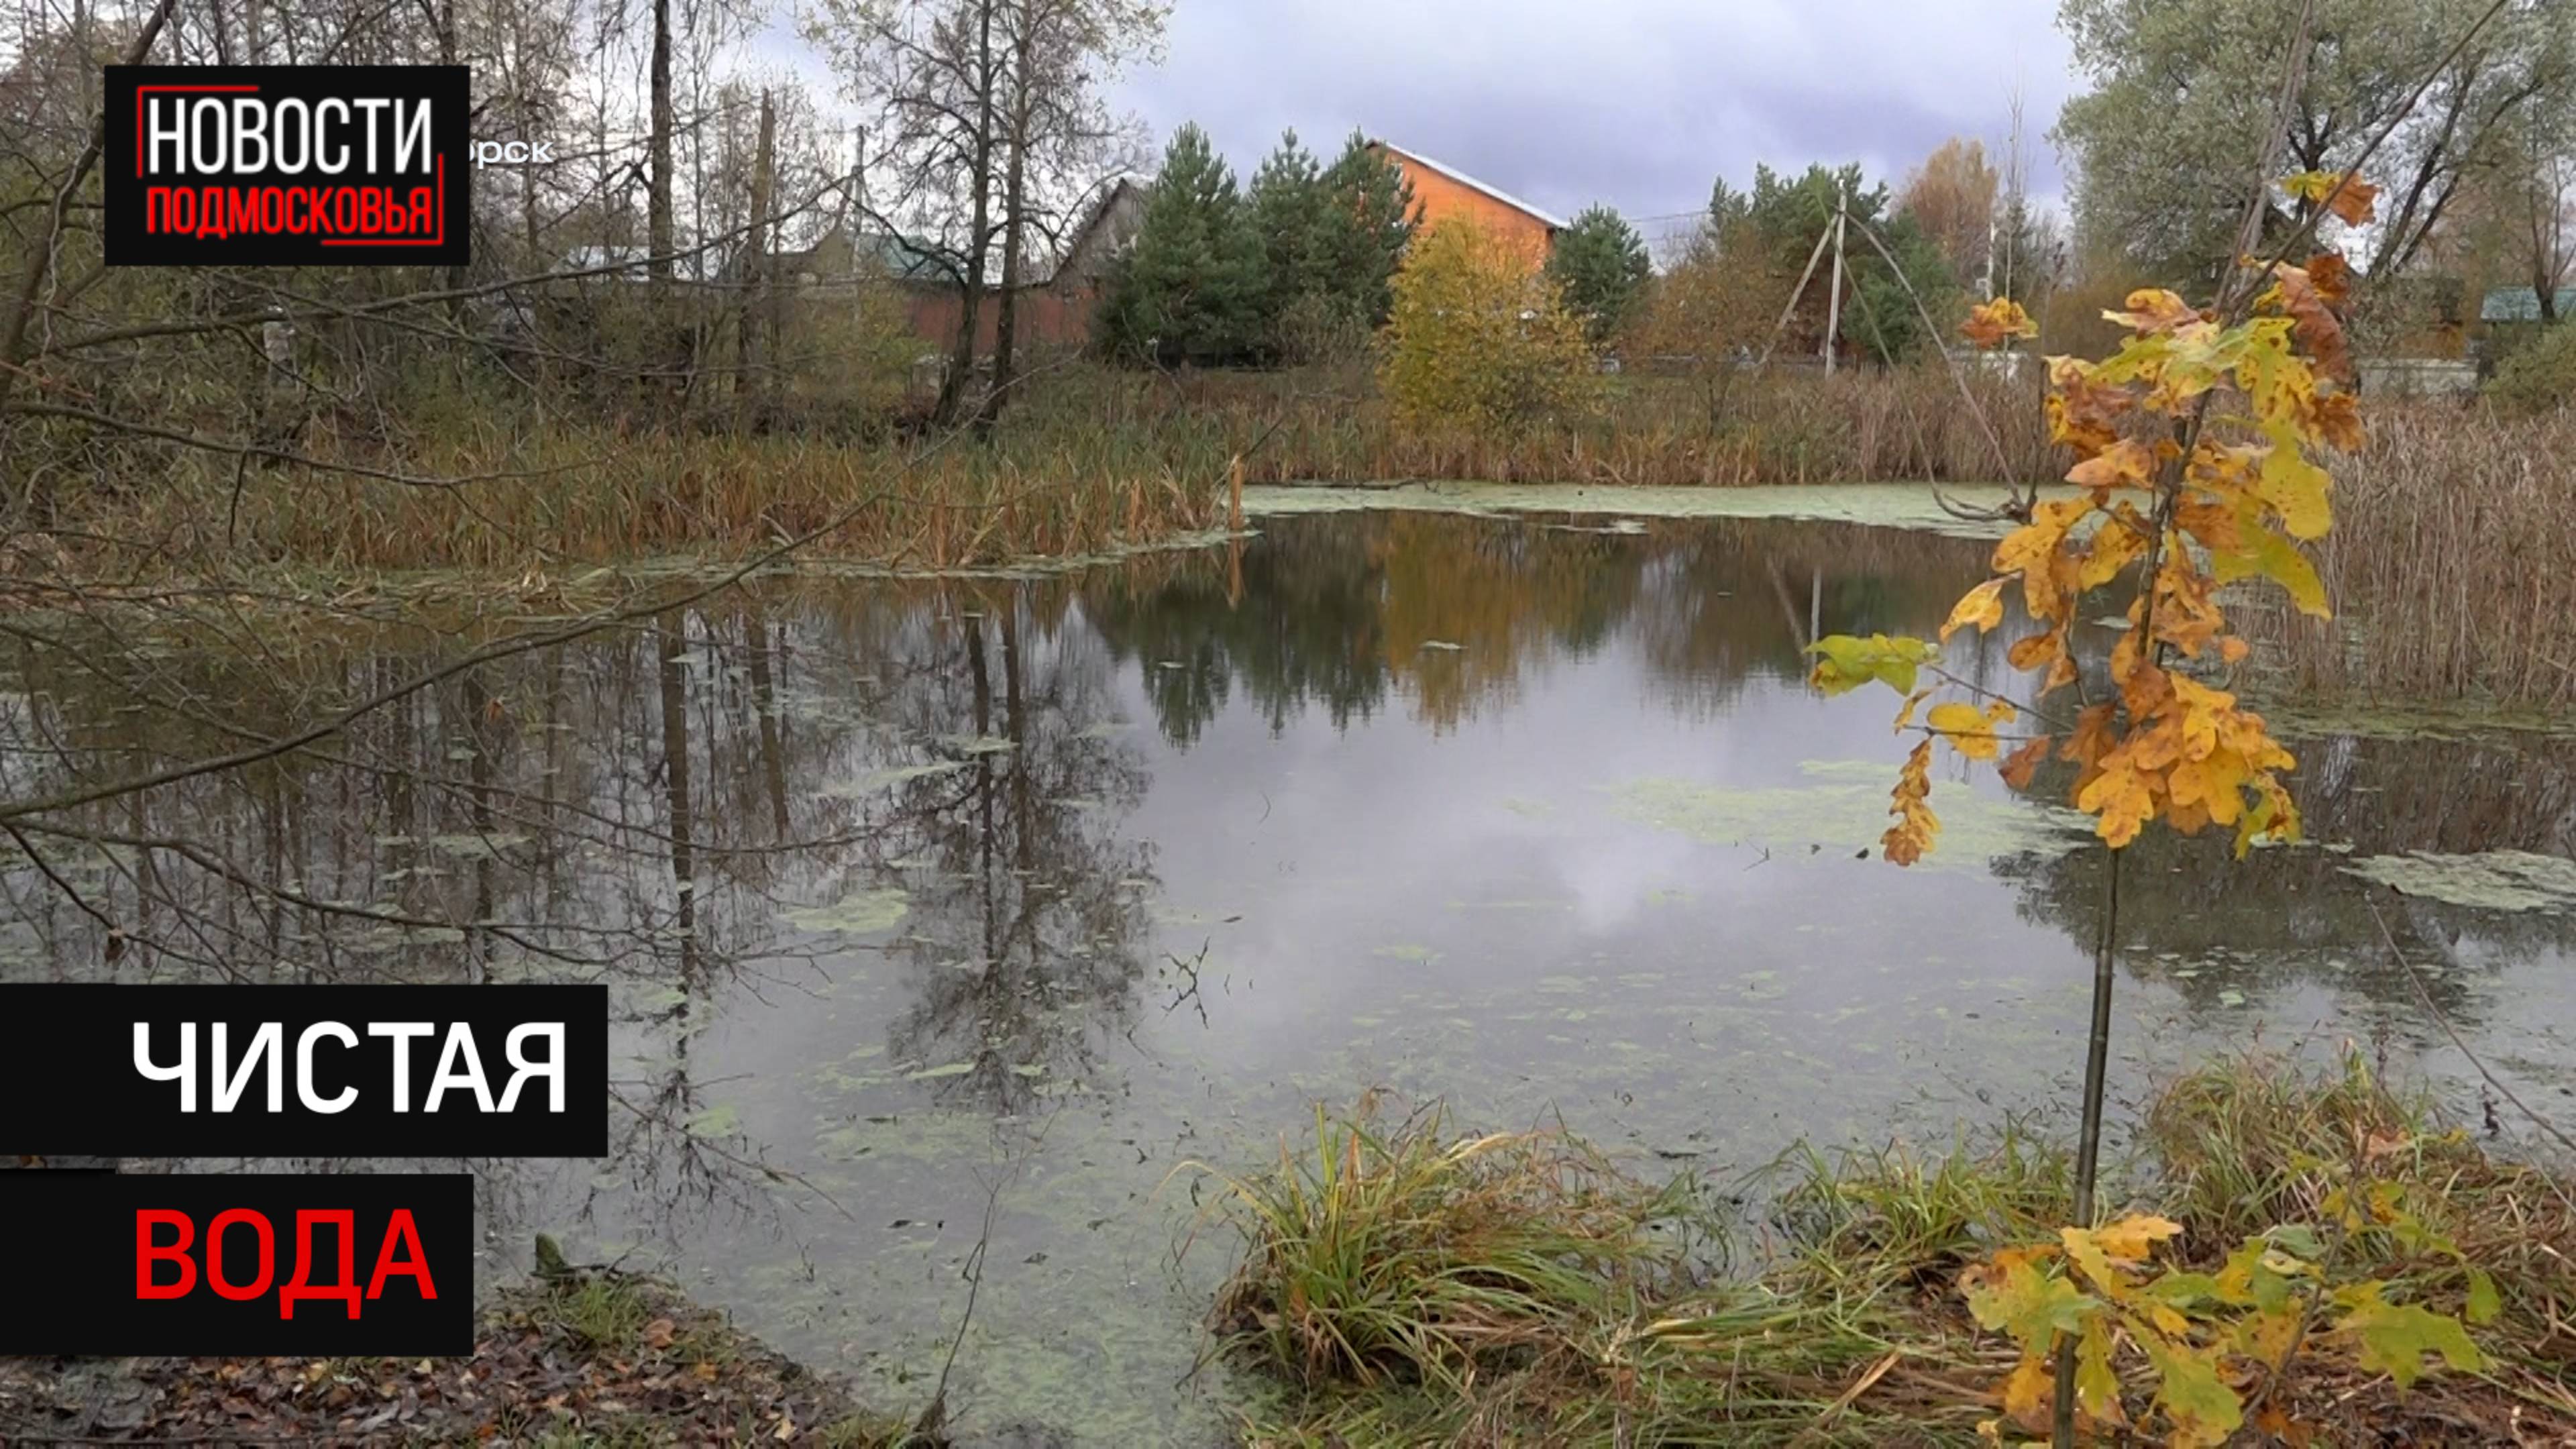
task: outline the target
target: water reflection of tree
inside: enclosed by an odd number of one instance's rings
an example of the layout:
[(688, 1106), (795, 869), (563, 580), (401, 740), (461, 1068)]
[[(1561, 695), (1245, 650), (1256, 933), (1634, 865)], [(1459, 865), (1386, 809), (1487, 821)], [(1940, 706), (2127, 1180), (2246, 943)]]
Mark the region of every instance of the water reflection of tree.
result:
[(1122, 837), (1119, 824), (1142, 798), (1147, 779), (1140, 754), (1114, 728), (1110, 660), (1087, 627), (1047, 626), (1026, 589), (964, 594), (928, 633), (927, 666), (908, 669), (889, 704), (912, 738), (888, 758), (917, 763), (922, 742), (953, 768), (899, 782), (881, 818), (891, 827), (876, 877), (908, 890), (910, 915), (886, 953), (908, 967), (910, 1004), (888, 1029), (895, 1055), (933, 1069), (963, 1065), (963, 1074), (933, 1078), (943, 1097), (970, 1097), (999, 1114), (1020, 1112), (1054, 1084), (1090, 1076), (1099, 1044), (1132, 1022), (1150, 934), (1147, 912), (1154, 886), (1151, 845)]
[(1105, 575), (1084, 592), (1084, 607), (1116, 661), (1136, 660), (1159, 724), (1174, 745), (1188, 746), (1239, 687), (1276, 733), (1311, 706), (1321, 706), (1338, 728), (1375, 715), (1387, 691), (1377, 568), (1367, 551), (1353, 546), (1347, 533), (1283, 519), (1243, 554), (1240, 602), (1230, 600), (1229, 578), (1207, 557), (1158, 580)]
[[(2338, 738), (2293, 741), (2302, 768), (2292, 777), (2310, 844), (2258, 851), (2238, 862), (2224, 830), (2196, 839), (2151, 832), (2132, 845), (2123, 871), (2120, 951), (2132, 975), (2164, 980), (2197, 1007), (2218, 1007), (2222, 990), (2254, 993), (2309, 981), (2356, 993), (2396, 1022), (2420, 1019), (2419, 983), (2460, 1026), (2475, 1025), (2484, 1011), (2463, 964), (2498, 966), (2576, 950), (2576, 922), (2550, 913), (2482, 910), (2397, 894), (2354, 877), (2346, 868), (2354, 858), (2421, 851), (2460, 855), (2507, 849), (2566, 855), (2576, 793), (2576, 746), (2537, 738), (2454, 741)], [(2023, 917), (2061, 929), (2090, 949), (2104, 853), (2087, 847), (2062, 856), (1998, 861), (1998, 872), (2018, 882)], [(2411, 973), (2391, 957), (2379, 928), (2383, 920), (2410, 964), (2438, 969)], [(2043, 774), (2034, 793), (2060, 799), (2067, 782)], [(2230, 960), (2263, 963), (2254, 975), (2209, 966)]]
[(1652, 533), (1659, 547), (1637, 606), (1639, 636), (1658, 682), (1677, 699), (1711, 710), (1724, 707), (1749, 678), (1803, 680), (1812, 662), (1804, 648), (1823, 633), (1923, 632), (1943, 618), (1951, 601), (1981, 574), (1990, 546), (1976, 541), (1933, 537), (1902, 530), (1764, 520), (1707, 520), (1656, 525)]
[[(499, 982), (526, 979), (609, 980), (621, 1015), (619, 1058), (650, 1064), (620, 1073), (614, 1162), (648, 1199), (669, 1202), (760, 1184), (759, 1144), (708, 1126), (694, 1043), (742, 984), (803, 985), (802, 945), (778, 938), (776, 903), (849, 862), (883, 853), (850, 803), (792, 796), (788, 781), (819, 779), (873, 746), (868, 703), (872, 661), (916, 604), (882, 589), (738, 594), (723, 607), (674, 611), (632, 630), (483, 664), (360, 715), (348, 730), (245, 768), (197, 772), (99, 804), (44, 811), (13, 823), (17, 852), (0, 851), (0, 976), (116, 980)], [(414, 629), (352, 629), (256, 651), (100, 631), (77, 640), (18, 640), (0, 699), (0, 799), (36, 800), (214, 755), (406, 682), (451, 642)], [(796, 700), (840, 704), (798, 716)]]
[(1764, 520), (1667, 520), (1642, 525), (1578, 519), (1501, 519), (1395, 512), (1273, 519), (1243, 559), (1240, 599), (1214, 564), (1142, 589), (1111, 579), (1087, 590), (1084, 602), (1121, 660), (1136, 659), (1165, 735), (1186, 746), (1239, 688), (1277, 731), (1311, 704), (1320, 704), (1338, 728), (1372, 714), (1391, 687), (1411, 696), (1416, 717), (1443, 730), (1515, 695), (1530, 672), (1634, 638), (1661, 689), (1700, 706), (1720, 705), (1751, 676), (1802, 677), (1804, 647), (1816, 630), (1869, 632), (1936, 625), (1954, 595), (1979, 573), (1987, 545), (1889, 530)]

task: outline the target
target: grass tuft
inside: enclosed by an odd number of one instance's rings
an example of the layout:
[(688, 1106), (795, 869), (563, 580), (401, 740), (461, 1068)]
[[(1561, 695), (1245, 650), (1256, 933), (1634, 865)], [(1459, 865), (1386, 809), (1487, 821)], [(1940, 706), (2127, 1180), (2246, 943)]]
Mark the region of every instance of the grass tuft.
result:
[[(1242, 1235), (1245, 1253), (1219, 1298), (1215, 1318), (1225, 1350), (1282, 1381), (1283, 1410), (1246, 1428), (1260, 1444), (1973, 1444), (2015, 1351), (1973, 1325), (1958, 1290), (1959, 1273), (2000, 1246), (2053, 1239), (2072, 1174), (2069, 1154), (2012, 1126), (1927, 1156), (1898, 1148), (1832, 1157), (1804, 1149), (1774, 1167), (1742, 1269), (1733, 1273), (1707, 1196), (1688, 1175), (1660, 1184), (1637, 1177), (1563, 1131), (1460, 1136), (1435, 1106), (1383, 1127), (1369, 1103), (1349, 1117), (1318, 1113), (1314, 1139), (1264, 1171), (1230, 1179), (1217, 1207)], [(2503, 1315), (2475, 1332), (2492, 1363), (2484, 1375), (2438, 1375), (2406, 1391), (2320, 1349), (2304, 1358), (2285, 1400), (2335, 1442), (2561, 1442), (2576, 1432), (2576, 1378), (2566, 1328), (2576, 1216), (2564, 1184), (2535, 1168), (2499, 1161), (2357, 1065), (2325, 1074), (2251, 1057), (2188, 1073), (2161, 1092), (2140, 1126), (2130, 1186), (2105, 1194), (2110, 1205), (2162, 1212), (2182, 1223), (2181, 1266), (2211, 1270), (2246, 1235), (2323, 1215), (2327, 1163), (2349, 1163), (2406, 1190), (2410, 1207), (2497, 1284)], [(2372, 1266), (2402, 1300), (2457, 1313), (2467, 1279), (2463, 1261), (2386, 1239)]]
[(1459, 1389), (1495, 1361), (1527, 1368), (1580, 1345), (1597, 1325), (1627, 1316), (1685, 1275), (1699, 1204), (1688, 1180), (1651, 1190), (1624, 1176), (1593, 1148), (1559, 1131), (1452, 1137), (1437, 1106), (1388, 1126), (1368, 1111), (1339, 1119), (1318, 1111), (1315, 1142), (1268, 1172), (1225, 1182), (1251, 1251), (1220, 1297), (1218, 1317), (1236, 1339), (1307, 1384), (1411, 1382)]

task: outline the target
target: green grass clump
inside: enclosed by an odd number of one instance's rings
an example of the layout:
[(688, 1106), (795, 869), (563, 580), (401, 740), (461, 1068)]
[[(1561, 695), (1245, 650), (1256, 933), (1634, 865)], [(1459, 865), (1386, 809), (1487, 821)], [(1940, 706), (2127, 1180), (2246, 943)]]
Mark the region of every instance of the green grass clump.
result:
[[(1368, 1105), (1349, 1117), (1318, 1112), (1315, 1140), (1264, 1172), (1226, 1179), (1220, 1210), (1242, 1234), (1246, 1255), (1218, 1297), (1216, 1324), (1231, 1350), (1288, 1380), (1298, 1396), (1290, 1418), (1251, 1427), (1256, 1442), (1331, 1444), (1462, 1443), (1738, 1443), (1767, 1432), (1813, 1432), (1824, 1443), (1884, 1443), (1891, 1423), (1875, 1405), (1853, 1414), (1844, 1389), (1864, 1374), (1876, 1385), (1898, 1367), (1885, 1286), (1805, 1298), (1723, 1271), (1726, 1237), (1709, 1195), (1687, 1174), (1657, 1185), (1627, 1174), (1600, 1151), (1560, 1130), (1456, 1136), (1436, 1106), (1386, 1127)], [(1870, 1275), (1893, 1284), (1903, 1272)]]
[(1387, 1128), (1367, 1113), (1337, 1119), (1318, 1110), (1315, 1144), (1264, 1173), (1225, 1182), (1252, 1251), (1223, 1292), (1218, 1313), (1235, 1333), (1307, 1383), (1406, 1381), (1462, 1387), (1498, 1358), (1527, 1366), (1579, 1348), (1598, 1325), (1625, 1317), (1685, 1274), (1699, 1206), (1687, 1180), (1653, 1191), (1620, 1174), (1597, 1151), (1561, 1132), (1499, 1133), (1452, 1139), (1435, 1107)]
[[(1958, 1287), (1961, 1272), (2009, 1245), (2053, 1242), (2070, 1192), (2070, 1153), (2010, 1126), (1926, 1155), (1897, 1147), (1833, 1157), (1801, 1148), (1765, 1176), (1756, 1212), (1728, 1229), (1693, 1178), (1647, 1182), (1563, 1131), (1457, 1136), (1436, 1107), (1384, 1128), (1367, 1105), (1347, 1118), (1318, 1113), (1315, 1140), (1266, 1171), (1228, 1179), (1218, 1209), (1243, 1236), (1244, 1256), (1219, 1296), (1215, 1319), (1225, 1351), (1278, 1379), (1285, 1397), (1246, 1429), (1261, 1444), (1972, 1444), (1997, 1413), (1996, 1392), (2017, 1351), (1974, 1325)], [(2353, 1237), (2396, 1299), (2458, 1314), (2473, 1266), (2496, 1285), (2503, 1314), (2475, 1332), (2490, 1368), (2425, 1378), (2408, 1390), (2323, 1349), (2306, 1354), (2275, 1400), (2337, 1442), (2463, 1442), (2480, 1434), (2576, 1436), (2575, 1197), (2543, 1170), (2495, 1158), (2351, 1061), (2337, 1073), (2248, 1058), (2205, 1067), (2168, 1085), (2141, 1119), (2128, 1168), (2104, 1194), (2105, 1213), (2158, 1212), (2182, 1224), (2174, 1267), (2209, 1273), (2247, 1236), (2331, 1217), (2334, 1182), (2381, 1184), (2447, 1248), (2375, 1229)]]

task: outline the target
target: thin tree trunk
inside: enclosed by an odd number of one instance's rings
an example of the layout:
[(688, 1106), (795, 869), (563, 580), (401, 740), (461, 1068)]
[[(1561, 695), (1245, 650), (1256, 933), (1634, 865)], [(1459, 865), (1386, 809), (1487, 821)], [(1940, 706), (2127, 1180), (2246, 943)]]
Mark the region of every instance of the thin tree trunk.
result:
[(687, 727), (686, 614), (672, 610), (657, 617), (656, 639), (664, 779), (668, 811), (669, 849), (676, 901), (674, 927), (678, 939), (683, 991), (694, 991), (699, 967), (695, 879), (694, 827), (695, 811), (691, 786), (691, 754)]
[(767, 413), (769, 395), (765, 347), (761, 332), (769, 317), (767, 296), (772, 268), (769, 223), (772, 204), (775, 127), (775, 113), (773, 95), (766, 89), (762, 92), (758, 147), (753, 171), (752, 212), (747, 241), (746, 289), (737, 327), (739, 366), (735, 382), (739, 427), (747, 430), (759, 425)]
[[(455, 0), (440, 0), (438, 12), (438, 34), (441, 64), (451, 66), (459, 64), (459, 50)], [(461, 292), (467, 286), (467, 268), (461, 264), (451, 264), (444, 272), (443, 286), (451, 293)], [(451, 324), (462, 324), (464, 301), (461, 296), (451, 296), (446, 307)], [(213, 8), (220, 11), (220, 3)]]
[(991, 36), (996, 0), (983, 0), (980, 6), (977, 57), (977, 125), (968, 180), (973, 192), (968, 244), (960, 279), (961, 302), (958, 334), (947, 375), (943, 379), (934, 409), (934, 420), (943, 427), (955, 421), (963, 392), (974, 372), (976, 338), (991, 231), (989, 212), (992, 174), (995, 72)]
[[(2088, 1040), (2071, 1225), (2089, 1229), (2095, 1222), (2097, 1174), (2100, 1153), (2115, 979), (2120, 864), (2124, 851), (2114, 848), (2107, 852), (2098, 923)], [(2075, 1438), (2075, 1338), (2060, 1337), (2054, 1363), (2053, 1443), (2060, 1449), (2073, 1449)]]
[[(675, 249), (673, 193), (674, 173), (671, 0), (654, 0), (653, 39), (650, 67), (650, 110), (647, 243), (652, 321), (656, 334), (652, 355), (662, 362), (676, 362), (678, 322), (672, 294), (672, 254)], [(661, 379), (667, 389), (670, 378)]]
[(1031, 74), (1036, 28), (1036, 14), (1023, 12), (1014, 46), (1013, 97), (1003, 216), (1003, 250), (992, 382), (978, 416), (978, 433), (988, 434), (1003, 409), (1014, 372), (1024, 229), (1025, 178), (1034, 83)]

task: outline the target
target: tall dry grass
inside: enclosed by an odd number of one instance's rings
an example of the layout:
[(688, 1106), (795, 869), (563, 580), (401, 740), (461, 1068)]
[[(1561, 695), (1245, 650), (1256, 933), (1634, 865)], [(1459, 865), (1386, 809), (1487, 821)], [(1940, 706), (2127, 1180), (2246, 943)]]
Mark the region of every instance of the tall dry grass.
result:
[(2043, 436), (2036, 385), (1974, 378), (1980, 409), (1964, 407), (1955, 379), (1938, 370), (1738, 373), (1610, 378), (1600, 407), (1512, 431), (1399, 423), (1363, 366), (1275, 373), (1153, 374), (1075, 363), (1045, 370), (989, 438), (958, 436), (934, 445), (845, 433), (738, 436), (674, 427), (649, 432), (432, 408), (409, 411), (403, 436), (340, 434), (335, 418), (314, 418), (291, 443), (304, 456), (422, 478), (468, 480), (442, 487), (299, 465), (273, 467), (126, 440), (77, 487), (59, 490), (58, 538), (117, 539), (120, 559), (144, 551), (165, 561), (258, 560), (326, 571), (443, 568), (507, 571), (681, 553), (718, 559), (742, 556), (856, 510), (812, 549), (815, 554), (939, 570), (1151, 543), (1219, 522), (1232, 459), (1242, 456), (1247, 480), (1352, 483), (1420, 479), (1696, 486), (2052, 476), (2062, 464)]
[[(1068, 381), (1043, 403), (1034, 399), (1022, 426), (1140, 430), (1181, 448), (1248, 448), (1247, 469), (1254, 481), (1358, 483), (1402, 479), (1677, 486), (1733, 486), (1888, 480), (1980, 481), (2055, 476), (2065, 465), (2046, 437), (2037, 379), (1970, 378), (1976, 409), (1966, 406), (1957, 381), (1940, 368), (1844, 372), (1715, 370), (1687, 375), (1633, 374), (1607, 379), (1599, 406), (1510, 430), (1402, 423), (1361, 368), (1180, 375), (1093, 372)], [(1977, 419), (1980, 412), (1995, 423), (1991, 440)]]
[(2311, 691), (2379, 697), (2477, 699), (2517, 708), (2558, 709), (2576, 702), (2576, 414), (2510, 420), (2483, 408), (2427, 404), (2373, 407), (2369, 446), (2334, 468), (2336, 525), (2316, 556), (2339, 618), (2326, 624), (2267, 609), (2248, 616), (2248, 634), (2286, 660), (2293, 684)]
[(532, 439), (483, 438), (412, 449), (398, 461), (401, 472), (464, 481), (437, 487), (300, 467), (234, 469), (228, 462), (179, 462), (144, 487), (96, 486), (81, 494), (62, 532), (120, 544), (100, 551), (123, 558), (145, 550), (165, 561), (258, 560), (324, 571), (416, 569), (524, 570), (682, 554), (714, 560), (736, 559), (833, 524), (808, 547), (810, 555), (935, 570), (1087, 555), (1215, 526), (1225, 520), (1222, 462), (1193, 477), (1139, 459), (1106, 459), (1070, 449), (986, 450), (961, 437), (935, 449), (864, 446), (780, 436), (644, 435), (554, 428)]

